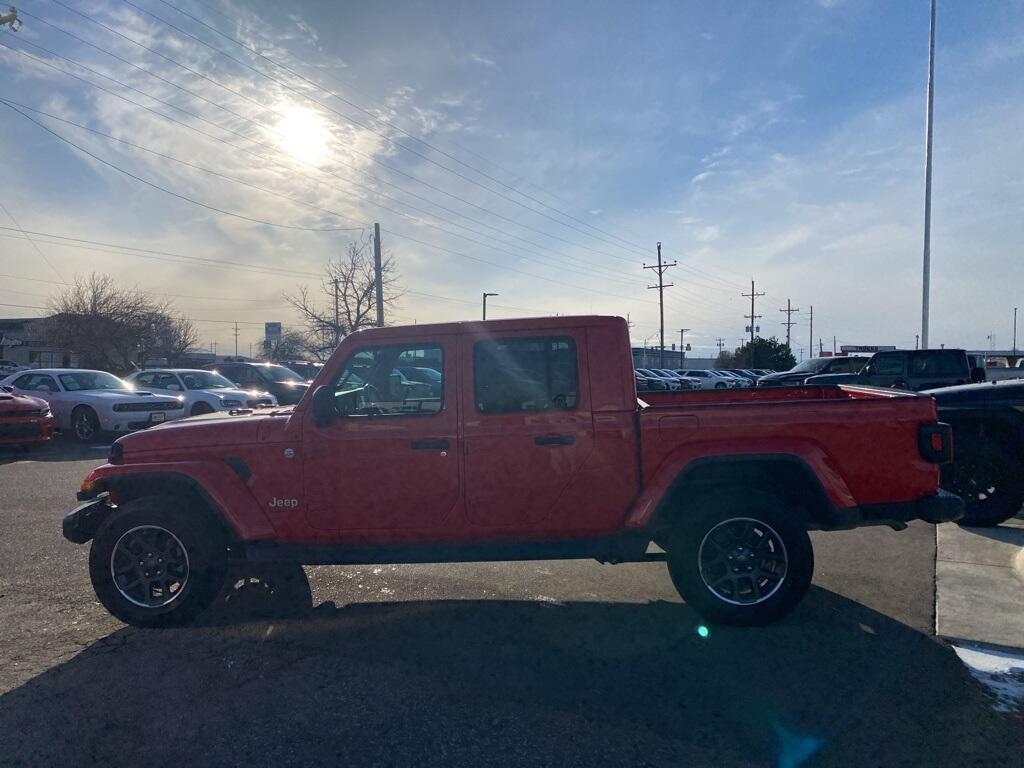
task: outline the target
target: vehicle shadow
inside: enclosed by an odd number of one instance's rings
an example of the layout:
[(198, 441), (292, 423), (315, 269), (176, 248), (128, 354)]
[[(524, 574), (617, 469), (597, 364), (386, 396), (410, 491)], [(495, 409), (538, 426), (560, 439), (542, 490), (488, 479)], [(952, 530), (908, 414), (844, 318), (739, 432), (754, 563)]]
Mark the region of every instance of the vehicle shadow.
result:
[(37, 462), (56, 462), (90, 460), (96, 460), (98, 464), (105, 461), (109, 450), (109, 441), (93, 443), (81, 443), (58, 436), (47, 442), (27, 448), (4, 446), (0, 446), (0, 465), (26, 460)]
[(254, 621), (158, 631), (119, 630), (0, 699), (0, 763), (31, 766), (79, 764), (306, 765), (547, 765), (796, 766), (1017, 764), (1021, 727), (994, 713), (951, 651), (938, 642), (834, 593), (815, 587), (792, 618), (762, 630), (711, 627), (706, 638), (696, 631), (700, 622), (685, 605), (663, 602), (645, 604), (494, 601), (438, 601), (320, 606), (301, 619), (279, 622)]

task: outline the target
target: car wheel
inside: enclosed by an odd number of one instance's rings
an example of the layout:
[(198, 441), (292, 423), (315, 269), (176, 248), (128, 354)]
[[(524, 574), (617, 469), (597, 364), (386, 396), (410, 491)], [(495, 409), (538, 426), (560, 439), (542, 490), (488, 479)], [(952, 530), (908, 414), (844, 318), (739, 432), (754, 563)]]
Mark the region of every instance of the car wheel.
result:
[(773, 497), (759, 493), (731, 498), (710, 500), (692, 513), (687, 512), (668, 543), (668, 570), (674, 585), (682, 598), (699, 614), (708, 620), (726, 624), (747, 626), (768, 624), (785, 616), (797, 605), (809, 589), (814, 567), (813, 549), (803, 522)]
[(1015, 464), (1012, 452), (993, 439), (979, 436), (964, 436), (956, 438), (954, 462), (943, 467), (941, 484), (943, 488), (961, 497), (965, 503), (965, 515), (958, 521), (960, 525), (981, 527), (998, 525), (1016, 515), (1024, 502), (1024, 481)]
[(220, 592), (227, 569), (227, 549), (221, 533), (196, 512), (193, 505), (179, 496), (150, 496), (129, 501), (123, 505), (101, 525), (92, 542), (89, 559), (90, 577), (98, 599), (111, 614), (125, 623), (140, 627), (163, 627), (186, 624), (207, 608)]
[(716, 389), (724, 389), (728, 386), (724, 383), (719, 382), (714, 385), (715, 390)]
[(100, 432), (100, 424), (99, 419), (94, 410), (87, 406), (77, 406), (72, 413), (71, 423), (73, 436), (78, 441), (87, 443), (96, 439)]
[(214, 409), (208, 404), (204, 402), (197, 402), (192, 407), (190, 411), (190, 415), (193, 416), (208, 414), (213, 413)]

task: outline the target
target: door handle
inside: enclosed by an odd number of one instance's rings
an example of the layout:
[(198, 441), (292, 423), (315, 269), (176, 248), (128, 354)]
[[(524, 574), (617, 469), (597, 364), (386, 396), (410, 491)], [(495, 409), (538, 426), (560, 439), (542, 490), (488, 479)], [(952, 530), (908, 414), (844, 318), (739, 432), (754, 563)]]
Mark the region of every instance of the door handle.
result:
[(420, 440), (412, 441), (411, 446), (413, 450), (447, 450), (449, 447), (449, 441), (446, 439), (427, 439), (425, 440)]
[(575, 441), (575, 437), (572, 435), (546, 435), (542, 436), (538, 436), (534, 438), (534, 443), (539, 446), (550, 445), (572, 445)]

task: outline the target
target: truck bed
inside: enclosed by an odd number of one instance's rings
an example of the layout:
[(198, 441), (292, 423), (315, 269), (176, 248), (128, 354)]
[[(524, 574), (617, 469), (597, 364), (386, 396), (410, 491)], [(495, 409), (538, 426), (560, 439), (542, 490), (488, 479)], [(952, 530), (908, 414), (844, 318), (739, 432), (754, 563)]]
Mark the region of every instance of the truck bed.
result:
[[(737, 453), (769, 462), (796, 460), (815, 477), (822, 478), (830, 506), (839, 511), (885, 502), (911, 500), (933, 493), (938, 483), (938, 467), (922, 456), (919, 444), (919, 427), (936, 422), (936, 406), (932, 397), (910, 392), (861, 386), (790, 387), (655, 393), (641, 393), (639, 414), (643, 484), (656, 486), (685, 467), (712, 462), (724, 462)], [(901, 467), (900, 473), (880, 472), (878, 467)]]

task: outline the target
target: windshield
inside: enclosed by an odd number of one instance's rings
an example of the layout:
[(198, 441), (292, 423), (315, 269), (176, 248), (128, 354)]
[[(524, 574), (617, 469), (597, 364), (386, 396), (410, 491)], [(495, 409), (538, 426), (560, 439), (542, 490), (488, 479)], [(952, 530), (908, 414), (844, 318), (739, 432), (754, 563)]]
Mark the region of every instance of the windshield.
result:
[(190, 390), (234, 388), (235, 385), (223, 376), (215, 372), (201, 371), (193, 371), (180, 374), (180, 376), (186, 388)]
[(811, 358), (800, 363), (787, 372), (795, 373), (814, 372), (822, 370), (827, 366), (830, 360), (829, 358)]
[(65, 390), (72, 391), (111, 390), (126, 391), (131, 391), (132, 387), (122, 380), (108, 373), (97, 371), (79, 371), (79, 372), (60, 374), (59, 378)]
[(279, 365), (269, 364), (271, 365), (260, 365), (255, 368), (261, 377), (268, 382), (284, 382), (305, 383), (305, 380), (289, 368)]

